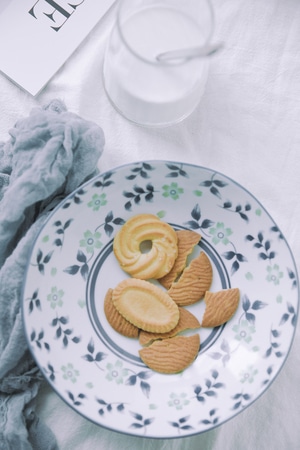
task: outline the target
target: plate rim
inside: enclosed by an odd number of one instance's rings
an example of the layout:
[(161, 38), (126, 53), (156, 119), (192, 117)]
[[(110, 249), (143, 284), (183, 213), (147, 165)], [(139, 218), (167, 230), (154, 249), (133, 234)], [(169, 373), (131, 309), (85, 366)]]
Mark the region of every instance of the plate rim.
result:
[[(188, 162), (165, 159), (143, 159), (122, 164), (98, 173), (87, 179), (75, 189), (64, 197), (45, 217), (30, 246), (22, 281), (21, 292), (21, 314), (24, 334), (28, 348), (33, 359), (44, 379), (51, 387), (61, 400), (70, 408), (86, 420), (102, 428), (119, 433), (123, 435), (157, 440), (176, 439), (184, 439), (202, 434), (216, 429), (233, 419), (251, 406), (265, 394), (277, 378), (285, 365), (294, 344), (298, 322), (300, 306), (300, 290), (298, 269), (294, 255), (288, 241), (269, 212), (257, 197), (241, 184), (229, 176), (218, 170), (208, 167)], [(30, 343), (29, 334), (26, 329), (25, 320), (26, 313), (25, 308), (25, 290), (30, 263), (35, 246), (41, 234), (51, 219), (62, 207), (69, 200), (73, 198), (76, 193), (91, 185), (98, 179), (110, 174), (127, 168), (136, 166), (141, 164), (178, 165), (195, 168), (219, 175), (228, 180), (252, 198), (264, 211), (273, 224), (277, 227), (285, 244), (291, 258), (295, 275), (296, 285), (297, 307), (296, 312), (297, 314), (295, 326), (286, 353), (282, 359), (281, 364), (275, 374), (270, 380), (264, 389), (243, 407), (243, 409), (237, 411), (229, 417), (207, 429), (197, 430), (188, 434), (176, 435), (171, 436), (167, 434), (162, 436), (148, 435), (143, 435), (108, 426), (103, 423), (100, 423), (87, 416), (65, 399), (51, 380), (47, 378)]]

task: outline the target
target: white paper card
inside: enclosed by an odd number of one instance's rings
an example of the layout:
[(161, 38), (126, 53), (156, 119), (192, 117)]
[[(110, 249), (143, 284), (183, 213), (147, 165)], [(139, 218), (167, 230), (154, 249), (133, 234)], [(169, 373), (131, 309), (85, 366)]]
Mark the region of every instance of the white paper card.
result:
[(1, 0), (0, 13), (0, 70), (8, 77), (17, 84), (33, 95), (37, 94), (64, 63), (116, 0)]

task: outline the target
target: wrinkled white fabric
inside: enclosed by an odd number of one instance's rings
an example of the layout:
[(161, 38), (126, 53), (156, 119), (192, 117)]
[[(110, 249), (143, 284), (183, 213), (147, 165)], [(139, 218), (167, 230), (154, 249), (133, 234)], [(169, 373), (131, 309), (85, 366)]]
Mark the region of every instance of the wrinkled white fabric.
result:
[[(196, 110), (188, 119), (178, 125), (163, 129), (149, 129), (135, 126), (116, 113), (104, 93), (102, 78), (102, 65), (105, 44), (114, 19), (114, 8), (103, 19), (38, 97), (34, 99), (4, 78), (0, 77), (1, 98), (0, 103), (0, 138), (4, 141), (6, 132), (19, 117), (26, 115), (32, 106), (45, 103), (52, 97), (63, 98), (70, 110), (101, 125), (106, 136), (106, 151), (100, 161), (100, 171), (109, 170), (121, 164), (146, 159), (160, 159), (189, 162), (212, 168), (227, 175), (245, 187), (260, 201), (280, 227), (294, 254), (299, 272), (300, 260), (299, 222), (300, 216), (299, 190), (300, 186), (300, 43), (300, 4), (298, 0), (245, 0), (212, 0), (216, 17), (215, 40), (222, 40), (226, 46), (223, 51), (211, 59), (209, 78), (203, 98)], [(38, 397), (38, 411), (55, 433), (61, 450), (87, 450), (91, 448), (110, 450), (128, 449), (133, 450), (254, 450), (281, 449), (298, 450), (300, 439), (299, 417), (300, 413), (299, 369), (300, 365), (300, 337), (298, 324), (294, 344), (284, 367), (267, 392), (251, 406), (232, 420), (210, 432), (189, 438), (162, 441), (120, 435), (90, 423), (68, 407), (46, 384)]]

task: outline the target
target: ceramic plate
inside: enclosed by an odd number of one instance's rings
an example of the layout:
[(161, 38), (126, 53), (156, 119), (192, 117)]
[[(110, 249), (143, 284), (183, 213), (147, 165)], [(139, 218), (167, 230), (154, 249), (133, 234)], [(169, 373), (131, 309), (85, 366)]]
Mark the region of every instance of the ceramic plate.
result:
[[(245, 189), (223, 174), (203, 167), (175, 162), (150, 161), (136, 163), (120, 167), (94, 178), (63, 201), (47, 220), (33, 247), (24, 284), (23, 314), (28, 344), (37, 363), (48, 382), (67, 404), (92, 422), (116, 431), (143, 437), (170, 438), (189, 436), (209, 430), (232, 418), (254, 402), (268, 387), (283, 366), (291, 346), (295, 330), (298, 310), (298, 280), (293, 256), (280, 230), (260, 203)], [(240, 305), (234, 317), (223, 326), (213, 329), (199, 329), (201, 345), (197, 359), (188, 369), (177, 375), (162, 375), (151, 370), (142, 363), (138, 353), (140, 346), (137, 340), (122, 337), (109, 326), (103, 311), (103, 299), (108, 288), (113, 287), (127, 276), (120, 268), (113, 254), (112, 246), (114, 235), (128, 218), (138, 213), (152, 213), (179, 229), (191, 229), (197, 231), (202, 237), (194, 253), (204, 251), (210, 259), (213, 267), (212, 291), (238, 286), (241, 293)], [(206, 304), (201, 301), (189, 308), (200, 320)]]

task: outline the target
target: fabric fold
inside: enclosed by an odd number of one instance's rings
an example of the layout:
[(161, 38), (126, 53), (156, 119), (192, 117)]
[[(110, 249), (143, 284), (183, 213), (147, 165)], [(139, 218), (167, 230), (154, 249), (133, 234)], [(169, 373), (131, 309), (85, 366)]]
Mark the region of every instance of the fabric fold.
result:
[(23, 328), (21, 307), (23, 282), (30, 250), (38, 233), (51, 210), (67, 195), (97, 173), (97, 163), (103, 151), (105, 141), (103, 131), (97, 124), (85, 120), (75, 114), (68, 112), (66, 106), (60, 100), (53, 100), (45, 108), (34, 108), (28, 117), (18, 121), (13, 129), (9, 132), (11, 137), (8, 142), (0, 144), (0, 450), (53, 450), (57, 448), (55, 438), (50, 430), (39, 420), (34, 411), (34, 400), (43, 377), (30, 354)]

